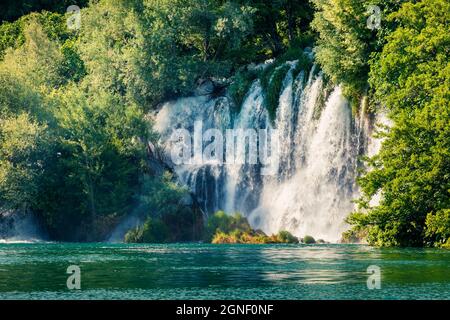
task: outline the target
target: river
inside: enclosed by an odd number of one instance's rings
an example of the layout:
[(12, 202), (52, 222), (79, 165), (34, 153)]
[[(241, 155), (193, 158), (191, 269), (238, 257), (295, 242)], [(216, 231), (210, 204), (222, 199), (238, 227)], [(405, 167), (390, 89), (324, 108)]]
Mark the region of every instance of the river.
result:
[[(450, 250), (439, 249), (397, 248), (374, 248), (362, 245), (327, 244), (321, 245), (222, 245), (200, 244), (120, 244), (98, 243), (6, 243), (0, 244), (0, 299), (450, 299)], [(66, 272), (69, 265), (77, 265), (80, 269), (81, 289), (69, 290), (66, 283), (69, 276)], [(370, 274), (366, 270), (372, 265), (380, 268), (380, 289), (369, 289), (367, 283)]]

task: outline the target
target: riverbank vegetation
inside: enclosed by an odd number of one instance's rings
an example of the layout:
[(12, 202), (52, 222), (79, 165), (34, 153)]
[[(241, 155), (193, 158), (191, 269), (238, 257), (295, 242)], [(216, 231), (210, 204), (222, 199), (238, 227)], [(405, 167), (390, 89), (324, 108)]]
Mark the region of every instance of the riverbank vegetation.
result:
[(380, 246), (443, 246), (449, 243), (450, 220), (447, 212), (450, 206), (450, 104), (450, 61), (449, 57), (450, 39), (450, 4), (444, 0), (414, 1), (397, 1), (381, 0), (370, 2), (381, 7), (379, 28), (366, 28), (367, 21), (374, 12), (366, 12), (367, 6), (363, 1), (314, 1), (317, 11), (312, 25), (319, 33), (316, 50), (317, 60), (332, 80), (343, 85), (348, 95), (356, 100), (368, 94), (372, 112), (386, 112), (392, 123), (389, 127), (379, 128), (379, 137), (384, 139), (380, 153), (367, 160), (368, 169), (358, 181), (363, 193), (358, 202), (359, 208), (347, 218), (353, 229), (344, 234), (344, 240), (365, 238), (369, 244)]
[(218, 211), (212, 216), (208, 218), (205, 229), (205, 234), (204, 241), (216, 244), (231, 244), (235, 243), (246, 244), (256, 244), (279, 243), (297, 243), (300, 241), (287, 231), (281, 231), (275, 235), (267, 236), (263, 231), (252, 229), (247, 219), (239, 213), (235, 213), (234, 215), (229, 215), (222, 211)]
[[(165, 168), (154, 170), (155, 155), (147, 142), (155, 143), (158, 139), (146, 114), (168, 99), (192, 94), (198, 84), (207, 79), (225, 84), (238, 109), (251, 83), (258, 78), (265, 90), (265, 105), (273, 119), (276, 114), (277, 101), (286, 67), (281, 67), (284, 61), (300, 60), (294, 73), (310, 67), (311, 62), (303, 52), (305, 47), (314, 47), (315, 59), (331, 83), (340, 84), (354, 105), (364, 96), (368, 97), (370, 113), (388, 113), (391, 126), (377, 128), (384, 141), (380, 153), (366, 160), (367, 168), (358, 181), (362, 191), (357, 210), (347, 217), (352, 229), (346, 234), (349, 239), (363, 238), (373, 246), (450, 246), (450, 65), (449, 2), (445, 0), (410, 1), (404, 0), (319, 0), (307, 1), (285, 0), (185, 0), (79, 1), (81, 20), (80, 28), (69, 29), (66, 22), (73, 13), (65, 13), (69, 1), (44, 2), (27, 0), (2, 6), (0, 32), (0, 211), (34, 215), (50, 240), (95, 241), (106, 239), (113, 228), (129, 214), (136, 214), (143, 224), (127, 234), (126, 240), (132, 242), (163, 242), (201, 240), (218, 243), (227, 242), (295, 242), (295, 238), (284, 232), (271, 236), (252, 230), (244, 217), (217, 214), (206, 220), (188, 193)], [(258, 73), (248, 66), (262, 63), (269, 59), (276, 61)], [(368, 4), (379, 6), (381, 15), (368, 9)]]
[(280, 56), (308, 35), (313, 12), (310, 4), (293, 1), (268, 2), (256, 1), (172, 1), (137, 0), (129, 1), (82, 1), (77, 4), (81, 7), (79, 28), (68, 28), (67, 21), (74, 13), (65, 13), (69, 2), (50, 3), (28, 0), (22, 3), (11, 4), (1, 10), (0, 42), (0, 212), (16, 212), (35, 216), (49, 239), (69, 241), (102, 241), (127, 214), (138, 214), (146, 223), (129, 238), (146, 240), (139, 234), (148, 234), (147, 230), (162, 229), (156, 238), (165, 241), (198, 240), (202, 217), (192, 201), (184, 202), (188, 195), (175, 181), (174, 177), (167, 179), (160, 170), (153, 169), (147, 141), (153, 142), (157, 139), (145, 114), (167, 99), (191, 94), (202, 79), (231, 79), (235, 72), (251, 62), (257, 63)]
[[(148, 217), (142, 225), (130, 230), (125, 236), (125, 242), (130, 243), (163, 243), (193, 241), (192, 240), (215, 244), (296, 244), (300, 242), (307, 244), (312, 244), (317, 242), (310, 236), (306, 236), (300, 240), (287, 231), (281, 231), (276, 234), (268, 236), (263, 231), (253, 229), (246, 218), (241, 213), (227, 214), (223, 211), (219, 211), (207, 218), (205, 224), (192, 224), (189, 218), (184, 221), (180, 221), (178, 215), (177, 220), (167, 221), (167, 214), (159, 217)], [(174, 223), (182, 226), (186, 234), (185, 237), (176, 236), (178, 233), (173, 230)], [(192, 235), (188, 234), (193, 226), (196, 234)], [(169, 214), (175, 211), (172, 209), (168, 209)], [(318, 243), (323, 243), (323, 241), (318, 241)]]

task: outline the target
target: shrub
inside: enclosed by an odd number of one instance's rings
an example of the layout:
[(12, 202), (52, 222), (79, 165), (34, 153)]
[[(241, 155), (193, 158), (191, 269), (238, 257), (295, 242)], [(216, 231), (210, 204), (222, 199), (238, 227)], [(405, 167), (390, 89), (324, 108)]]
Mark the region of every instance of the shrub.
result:
[(299, 241), (297, 237), (293, 236), (290, 232), (286, 231), (280, 231), (277, 235), (278, 242), (283, 243), (298, 243)]
[(342, 234), (341, 243), (360, 243), (365, 242), (365, 238), (367, 237), (367, 228), (362, 228), (356, 227), (346, 231)]
[(316, 243), (315, 239), (311, 236), (307, 235), (305, 235), (302, 240), (303, 240), (302, 242), (306, 244), (312, 244)]
[(230, 242), (231, 238), (228, 234), (224, 233), (225, 232), (218, 231), (213, 237), (210, 243), (217, 244), (234, 243), (236, 242)]
[(427, 240), (431, 241), (431, 243), (435, 243), (438, 246), (442, 246), (450, 244), (449, 239), (450, 241), (450, 209), (445, 209), (439, 211), (435, 213), (430, 213), (427, 215), (425, 225), (426, 223), (425, 235)]
[(156, 219), (148, 218), (145, 223), (141, 226), (131, 230), (125, 235), (125, 243), (164, 243), (169, 242), (170, 233), (166, 225), (160, 219)]
[(228, 215), (222, 211), (218, 211), (208, 219), (205, 229), (205, 234), (204, 239), (209, 242), (213, 239), (216, 234), (220, 232), (225, 234), (229, 234), (235, 231), (248, 232), (252, 230), (246, 218), (239, 213), (235, 213), (234, 215)]
[(239, 213), (236, 213), (232, 215), (228, 215), (222, 211), (218, 211), (208, 219), (206, 226), (204, 240), (216, 244), (232, 243), (251, 244), (285, 243), (299, 243), (298, 238), (297, 238), (287, 231), (281, 231), (275, 235), (268, 236), (260, 230), (256, 230), (252, 229), (247, 219)]

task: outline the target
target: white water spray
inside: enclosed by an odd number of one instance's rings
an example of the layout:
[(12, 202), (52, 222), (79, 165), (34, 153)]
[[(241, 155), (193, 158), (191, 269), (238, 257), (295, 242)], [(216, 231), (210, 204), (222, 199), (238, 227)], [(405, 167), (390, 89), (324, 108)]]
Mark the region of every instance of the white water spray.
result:
[(304, 71), (295, 74), (296, 62), (288, 62), (289, 69), (283, 81), (275, 121), (271, 122), (264, 104), (264, 92), (258, 79), (253, 84), (243, 102), (240, 113), (234, 116), (229, 98), (189, 97), (165, 104), (155, 118), (156, 128), (161, 133), (161, 144), (170, 150), (168, 139), (173, 129), (180, 128), (192, 130), (195, 121), (203, 120), (203, 131), (213, 127), (222, 130), (233, 128), (251, 129), (274, 128), (280, 132), (280, 170), (275, 176), (263, 176), (259, 165), (211, 165), (182, 165), (173, 167), (181, 182), (187, 185), (207, 214), (212, 214), (217, 210), (238, 211), (247, 216), (252, 226), (268, 233), (275, 233), (281, 230), (287, 230), (298, 236), (309, 235), (336, 243), (347, 227), (343, 220), (354, 208), (352, 201), (359, 194), (355, 183), (359, 156), (368, 149), (370, 124), (364, 114), (354, 119), (349, 104), (342, 94), (340, 87), (335, 87), (331, 91), (324, 86), (324, 81), (314, 65), (307, 78)]

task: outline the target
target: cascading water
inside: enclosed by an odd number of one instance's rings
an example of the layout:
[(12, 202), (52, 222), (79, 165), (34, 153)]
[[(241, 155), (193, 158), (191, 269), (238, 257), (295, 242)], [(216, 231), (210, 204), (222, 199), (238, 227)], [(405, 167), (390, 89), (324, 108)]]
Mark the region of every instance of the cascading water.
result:
[(233, 115), (233, 105), (227, 97), (214, 98), (205, 96), (184, 98), (164, 104), (155, 119), (155, 127), (161, 135), (161, 144), (168, 152), (173, 147), (170, 136), (174, 129), (183, 128), (193, 133), (195, 122), (202, 121), (203, 131), (212, 128), (220, 130), (233, 129), (254, 129), (273, 128), (278, 130), (280, 136), (279, 153), (279, 170), (273, 175), (261, 175), (261, 165), (216, 163), (192, 163), (173, 166), (181, 182), (189, 187), (206, 214), (211, 214), (218, 210), (224, 210), (229, 213), (238, 211), (247, 216), (252, 227), (261, 229), (267, 233), (274, 233), (285, 229), (298, 236), (309, 235), (336, 243), (346, 228), (344, 219), (354, 208), (352, 200), (359, 195), (355, 183), (359, 157), (368, 147), (370, 126), (366, 116), (354, 118), (348, 102), (342, 94), (340, 87), (327, 88), (320, 73), (314, 65), (308, 76), (302, 71), (295, 73), (297, 62), (286, 62), (289, 68), (283, 81), (275, 120), (271, 121), (264, 105), (264, 91), (258, 79), (253, 83), (237, 115)]
[[(285, 180), (280, 183), (276, 182), (265, 185), (262, 194), (260, 206), (251, 213), (249, 218), (253, 225), (269, 232), (276, 232), (280, 230), (289, 230), (300, 235), (310, 234), (331, 241), (337, 241), (345, 226), (343, 222), (344, 218), (353, 208), (351, 201), (354, 195), (353, 185), (354, 177), (351, 169), (353, 156), (350, 132), (351, 116), (347, 101), (343, 97), (339, 88), (336, 88), (329, 97), (312, 134), (304, 136), (305, 142), (302, 157), (295, 158), (295, 172)], [(295, 148), (289, 138), (283, 142)]]

